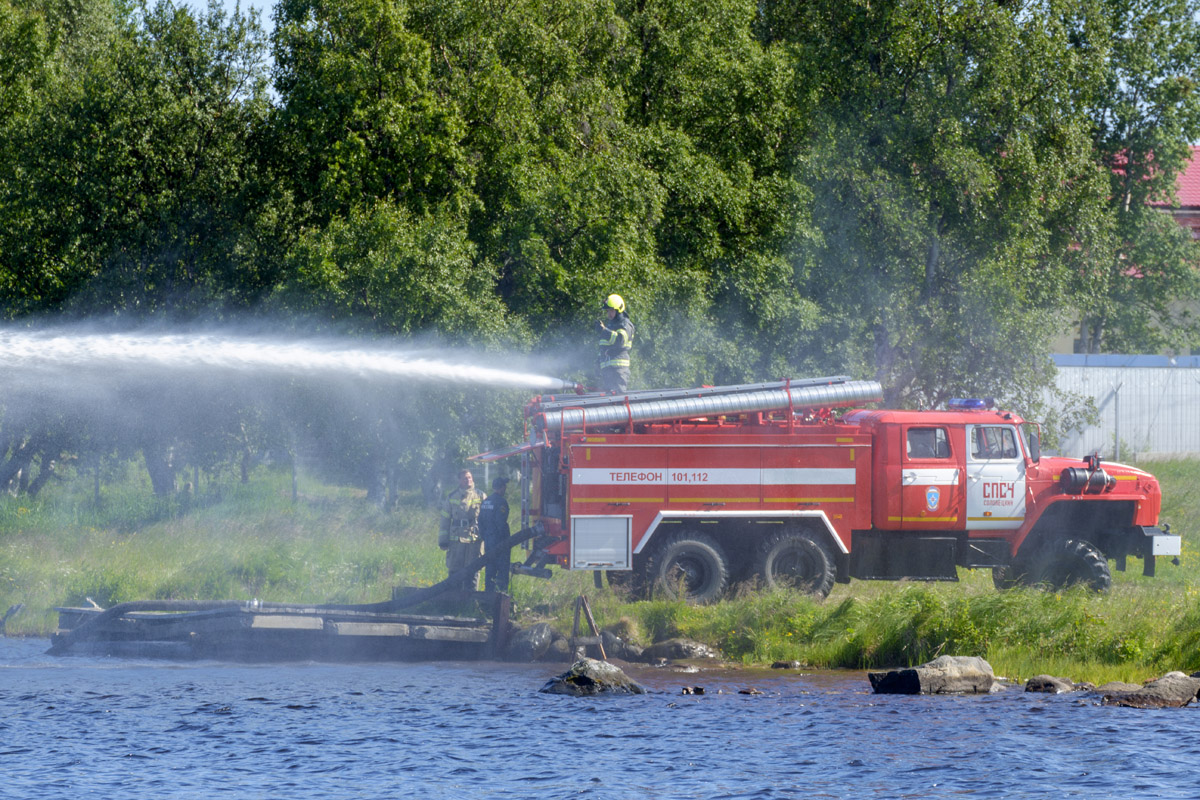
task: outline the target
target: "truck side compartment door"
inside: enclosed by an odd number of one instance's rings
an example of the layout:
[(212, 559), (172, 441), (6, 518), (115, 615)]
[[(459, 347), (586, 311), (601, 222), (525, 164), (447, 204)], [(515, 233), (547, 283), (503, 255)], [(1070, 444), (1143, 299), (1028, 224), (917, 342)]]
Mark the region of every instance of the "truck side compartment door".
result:
[(962, 512), (962, 471), (951, 449), (948, 431), (944, 426), (910, 425), (903, 430), (904, 453), (901, 472), (901, 528), (913, 530), (942, 530), (959, 528)]
[(1024, 521), (1026, 512), (1026, 463), (1017, 439), (1018, 433), (1013, 425), (967, 425), (966, 435), (967, 447), (967, 530), (1008, 530), (1020, 527)]
[[(570, 514), (572, 518), (579, 516), (630, 516), (632, 521), (630, 533), (633, 550), (637, 551), (654, 516), (665, 503), (669, 477), (667, 469), (668, 461), (666, 449), (658, 447), (633, 448), (607, 444), (598, 437), (592, 437), (598, 441), (586, 440), (571, 447)], [(594, 526), (587, 531), (593, 534)]]

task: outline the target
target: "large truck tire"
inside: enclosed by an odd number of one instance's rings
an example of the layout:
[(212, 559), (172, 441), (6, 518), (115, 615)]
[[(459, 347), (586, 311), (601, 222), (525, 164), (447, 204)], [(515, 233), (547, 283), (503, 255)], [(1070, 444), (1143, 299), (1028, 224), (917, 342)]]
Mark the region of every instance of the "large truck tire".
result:
[(1099, 549), (1087, 541), (1079, 539), (1059, 539), (1053, 541), (1026, 557), (1018, 556), (1009, 567), (993, 568), (993, 581), (998, 589), (1008, 589), (1018, 585), (1033, 586), (1056, 591), (1080, 583), (1097, 592), (1108, 591), (1112, 582), (1111, 573), (1107, 560)]
[(760, 547), (757, 570), (768, 588), (791, 588), (822, 599), (831, 592), (836, 576), (834, 562), (826, 547), (809, 533), (784, 531), (767, 538)]
[(1022, 584), (1021, 577), (1023, 577), (1025, 567), (1015, 562), (1002, 567), (992, 567), (992, 575), (994, 587), (998, 590), (1005, 591), (1012, 589)]
[(683, 599), (689, 602), (704, 604), (714, 602), (722, 598), (728, 586), (730, 573), (728, 558), (718, 543), (706, 534), (681, 531), (670, 536), (662, 545), (650, 563), (649, 573), (656, 591), (672, 599)]
[(1048, 550), (1039, 570), (1042, 576), (1042, 581), (1054, 589), (1060, 589), (1076, 584), (1082, 584), (1097, 592), (1106, 591), (1111, 587), (1112, 579), (1107, 560), (1099, 549), (1087, 541), (1076, 539), (1068, 539), (1061, 542)]

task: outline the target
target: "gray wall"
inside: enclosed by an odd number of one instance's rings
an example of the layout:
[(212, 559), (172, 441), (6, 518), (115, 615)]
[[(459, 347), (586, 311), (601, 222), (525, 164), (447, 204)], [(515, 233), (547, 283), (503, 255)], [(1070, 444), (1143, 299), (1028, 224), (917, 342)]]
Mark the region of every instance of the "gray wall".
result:
[(1057, 382), (1059, 388), (1092, 397), (1100, 412), (1100, 424), (1068, 436), (1060, 450), (1062, 455), (1081, 456), (1097, 450), (1103, 457), (1129, 461), (1141, 458), (1159, 458), (1177, 455), (1200, 455), (1200, 357), (1182, 356), (1056, 355), (1054, 359), (1059, 371)]

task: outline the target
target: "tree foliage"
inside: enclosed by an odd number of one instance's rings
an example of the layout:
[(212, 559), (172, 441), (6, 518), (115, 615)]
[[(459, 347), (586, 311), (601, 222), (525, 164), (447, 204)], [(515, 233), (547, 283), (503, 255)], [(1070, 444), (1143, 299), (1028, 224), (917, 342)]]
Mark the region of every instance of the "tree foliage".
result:
[(1173, 205), (1176, 181), (1191, 157), (1190, 144), (1200, 139), (1200, 93), (1196, 75), (1200, 52), (1200, 24), (1195, 3), (1182, 0), (1147, 2), (1140, 0), (1098, 0), (1080, 7), (1072, 41), (1076, 51), (1104, 55), (1099, 79), (1079, 94), (1093, 128), (1093, 151), (1110, 182), (1105, 211), (1111, 234), (1107, 247), (1097, 249), (1074, 289), (1084, 316), (1080, 331), (1080, 348), (1085, 352), (1155, 352), (1167, 347), (1185, 351), (1196, 344), (1200, 326), (1192, 306), (1200, 294), (1195, 245), (1182, 227), (1170, 223), (1162, 211)]
[[(960, 393), (990, 394), (1035, 410), (1051, 377), (1049, 341), (1081, 317), (1084, 350), (1188, 348), (1196, 345), (1197, 245), (1164, 213), (1200, 128), (1196, 75), (1198, 0), (968, 0), (278, 0), (269, 39), (255, 16), (158, 0), (138, 6), (112, 0), (0, 0), (0, 309), (7, 320), (68, 316), (168, 321), (283, 318), (292, 329), (457, 344), (489, 354), (523, 352), (563, 377), (590, 379), (597, 301), (614, 290), (625, 297), (636, 325), (634, 385), (688, 385), (827, 373), (879, 378), (892, 404), (929, 407)], [(13, 475), (87, 451), (99, 459), (135, 451), (207, 467), (251, 450), (322, 441), (330, 472), (354, 477), (382, 497), (391, 481), (515, 433), (515, 397), (502, 409), (457, 391), (405, 399), (361, 390), (336, 412), (299, 396), (275, 396), (271, 414), (254, 398), (229, 396), (216, 416), (190, 415), (192, 426), (144, 427), (141, 443), (85, 433), (80, 415), (21, 416), (10, 392), (1, 426)]]

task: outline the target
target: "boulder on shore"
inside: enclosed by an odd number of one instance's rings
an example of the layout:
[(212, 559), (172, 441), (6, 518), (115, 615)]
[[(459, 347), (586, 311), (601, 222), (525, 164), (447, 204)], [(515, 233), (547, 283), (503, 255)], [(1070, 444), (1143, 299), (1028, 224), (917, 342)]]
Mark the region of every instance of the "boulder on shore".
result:
[(1131, 691), (1104, 692), (1102, 699), (1102, 704), (1138, 708), (1171, 708), (1187, 706), (1195, 699), (1200, 691), (1200, 678), (1189, 676), (1181, 672), (1172, 672)]
[(549, 623), (541, 622), (524, 629), (519, 630), (510, 635), (504, 656), (507, 660), (525, 662), (535, 661), (543, 657), (550, 647), (554, 637), (554, 633)]
[(702, 658), (715, 659), (720, 657), (718, 652), (708, 645), (682, 638), (674, 638), (653, 644), (642, 651), (642, 660), (651, 663), (661, 660), (686, 660)]
[(587, 696), (605, 693), (628, 694), (645, 694), (646, 689), (631, 679), (618, 667), (607, 662), (588, 658), (584, 658), (575, 662), (568, 671), (550, 680), (540, 691), (544, 693)]
[(601, 631), (601, 635), (605, 652), (610, 658), (615, 658), (627, 661), (639, 661), (643, 659), (643, 649), (623, 638), (614, 632), (608, 629)]
[(913, 668), (867, 673), (874, 693), (888, 694), (985, 694), (990, 692), (995, 681), (994, 673), (989, 663), (979, 657), (953, 656), (940, 656), (932, 661)]

